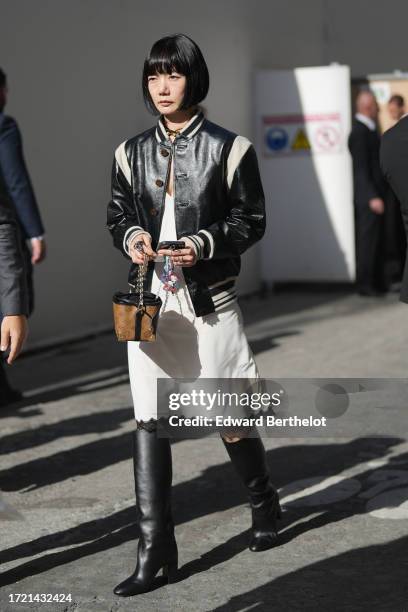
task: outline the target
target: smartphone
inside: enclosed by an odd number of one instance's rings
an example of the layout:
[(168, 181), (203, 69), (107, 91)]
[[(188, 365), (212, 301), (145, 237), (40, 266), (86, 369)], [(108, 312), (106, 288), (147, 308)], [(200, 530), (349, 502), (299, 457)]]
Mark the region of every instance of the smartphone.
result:
[[(183, 241), (161, 241), (158, 245), (156, 251), (160, 249), (172, 249), (172, 250), (185, 248), (185, 242)], [(156, 262), (163, 262), (164, 260), (164, 255), (158, 255), (155, 259)]]
[(172, 250), (185, 248), (185, 242), (183, 241), (162, 241), (157, 245), (157, 250), (164, 249), (172, 249)]

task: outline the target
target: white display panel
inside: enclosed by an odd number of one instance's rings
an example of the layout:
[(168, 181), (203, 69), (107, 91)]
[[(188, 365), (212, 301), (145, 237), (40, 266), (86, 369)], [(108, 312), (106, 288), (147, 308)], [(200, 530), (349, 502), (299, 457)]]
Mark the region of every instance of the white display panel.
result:
[(352, 167), (347, 145), (347, 140), (351, 127), (350, 88), (350, 72), (348, 66), (298, 68), (286, 71), (259, 70), (255, 77), (256, 144), (267, 204), (267, 231), (261, 243), (262, 265), (262, 280), (267, 281), (351, 281), (355, 278), (354, 224), (353, 202)]

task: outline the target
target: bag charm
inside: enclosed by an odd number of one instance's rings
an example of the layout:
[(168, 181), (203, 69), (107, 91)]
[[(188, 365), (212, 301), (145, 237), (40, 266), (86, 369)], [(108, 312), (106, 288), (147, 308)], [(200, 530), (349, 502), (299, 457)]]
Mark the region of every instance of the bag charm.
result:
[(180, 278), (175, 271), (174, 265), (171, 256), (165, 256), (164, 265), (163, 271), (160, 278), (163, 284), (163, 288), (167, 291), (172, 293), (176, 293), (180, 285)]

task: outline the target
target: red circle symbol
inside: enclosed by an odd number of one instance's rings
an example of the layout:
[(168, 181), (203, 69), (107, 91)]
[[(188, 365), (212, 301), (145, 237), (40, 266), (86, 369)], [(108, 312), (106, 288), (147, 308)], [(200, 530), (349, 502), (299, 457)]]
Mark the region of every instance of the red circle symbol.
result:
[(339, 130), (334, 127), (330, 125), (325, 125), (320, 127), (316, 130), (315, 137), (316, 144), (319, 149), (327, 151), (331, 150), (337, 147), (340, 141), (340, 134)]

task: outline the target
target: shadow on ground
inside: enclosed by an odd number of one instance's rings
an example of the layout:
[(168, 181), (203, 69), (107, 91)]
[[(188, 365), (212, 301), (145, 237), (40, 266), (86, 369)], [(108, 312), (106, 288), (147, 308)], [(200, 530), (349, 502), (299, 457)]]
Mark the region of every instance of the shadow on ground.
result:
[(408, 593), (406, 577), (408, 559), (408, 536), (383, 544), (359, 548), (334, 556), (287, 574), (252, 590), (238, 594), (222, 605), (212, 609), (207, 612), (237, 612), (248, 610), (259, 612), (269, 612), (273, 609), (294, 611), (307, 610), (317, 612), (325, 612), (329, 610), (340, 611), (375, 610), (385, 612), (405, 612)]
[[(233, 598), (227, 606), (218, 609), (241, 610), (251, 604), (260, 610), (277, 596), (280, 590), (275, 584), (282, 584), (282, 592), (298, 590), (304, 598), (305, 608), (311, 600), (314, 606), (306, 609), (324, 609), (317, 607), (333, 593), (341, 592), (347, 584), (356, 591), (358, 571), (368, 580), (369, 568), (375, 569), (375, 581), (369, 580), (369, 601), (374, 600), (374, 593), (380, 605), (391, 595), (385, 585), (385, 576), (395, 576), (398, 580), (406, 570), (406, 539), (385, 545), (359, 549), (326, 560), (280, 578), (269, 584)], [(107, 551), (137, 537), (135, 510), (131, 507), (101, 518), (6, 549), (0, 553), (0, 563), (7, 563), (37, 555), (36, 559), (27, 561), (0, 575), (0, 587), (100, 552)], [(368, 456), (372, 458), (384, 458), (394, 446), (403, 440), (395, 438), (373, 439), (363, 438), (340, 444), (296, 445), (276, 448), (267, 452), (269, 466), (274, 482), (281, 488), (299, 479), (311, 477), (330, 477), (366, 461)], [(173, 486), (175, 524), (187, 523), (199, 517), (233, 508), (245, 502), (245, 491), (238, 483), (230, 463), (209, 467), (199, 478)], [(365, 500), (360, 497), (351, 497), (330, 505), (299, 507), (288, 504), (281, 523), (280, 548), (299, 538), (303, 534), (366, 512)], [(58, 481), (61, 468), (70, 474), (76, 472), (64, 464), (86, 464), (93, 455), (99, 457), (91, 468), (99, 469), (117, 460), (117, 455), (126, 446), (126, 457), (122, 453), (121, 460), (130, 456), (130, 435), (127, 441), (124, 436), (100, 441), (83, 460), (84, 448), (75, 449), (72, 455), (54, 463), (47, 458), (48, 478), (41, 476), (43, 484)], [(209, 569), (232, 558), (247, 549), (248, 533), (238, 534), (180, 568), (178, 581)], [(44, 466), (37, 465), (33, 473), (27, 464), (22, 472), (14, 472), (11, 478), (2, 474), (13, 490), (18, 490), (19, 485), (38, 480)], [(370, 467), (357, 476), (362, 484), (377, 471)], [(350, 590), (347, 595), (349, 601), (360, 601), (363, 596), (361, 589), (368, 588), (361, 583), (358, 596)], [(393, 595), (397, 601), (403, 588), (401, 581)], [(398, 456), (398, 463), (408, 462), (408, 453)], [(73, 548), (56, 552), (52, 550), (64, 546)], [(280, 606), (284, 604), (284, 597), (279, 595)], [(377, 555), (381, 550), (383, 555), (382, 559)]]

